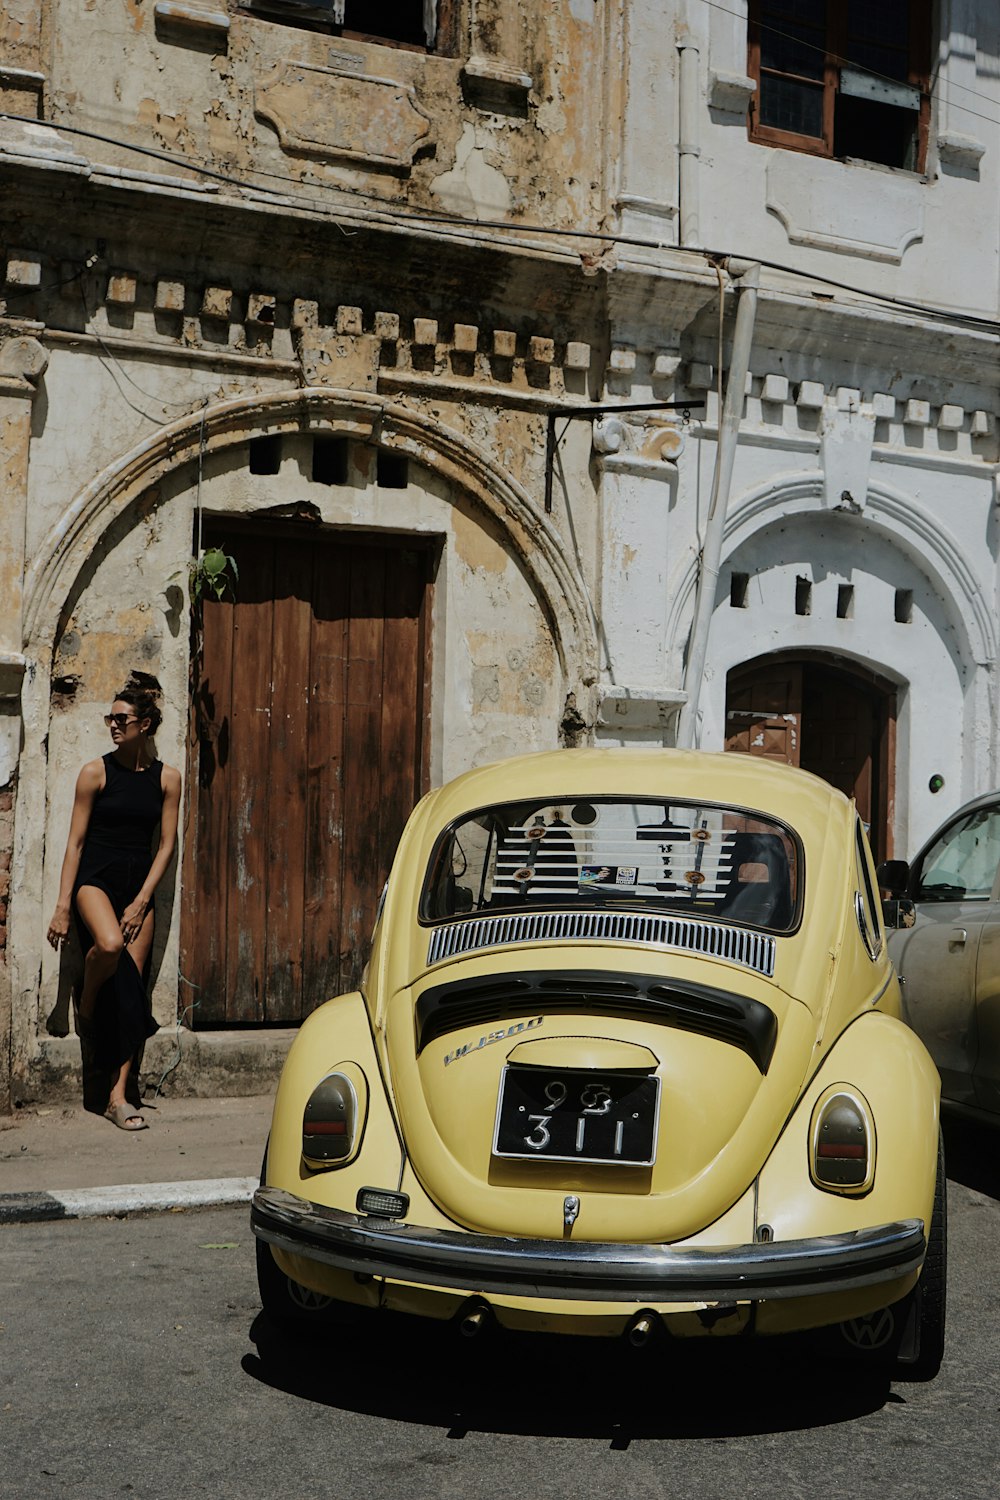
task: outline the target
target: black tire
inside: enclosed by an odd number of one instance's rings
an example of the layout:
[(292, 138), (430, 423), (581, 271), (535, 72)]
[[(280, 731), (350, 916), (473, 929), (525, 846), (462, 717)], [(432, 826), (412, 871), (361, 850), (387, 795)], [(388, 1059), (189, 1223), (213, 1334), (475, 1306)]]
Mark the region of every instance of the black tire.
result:
[(317, 1327), (334, 1319), (339, 1303), (297, 1283), (280, 1270), (267, 1243), (256, 1239), (256, 1262), (258, 1286), (262, 1310), (272, 1322), (285, 1327), (292, 1326), (303, 1331), (310, 1327)]
[[(270, 1244), (256, 1237), (255, 1244), (257, 1278), (262, 1310), (271, 1323), (286, 1330), (308, 1333), (310, 1329), (317, 1329), (330, 1323), (350, 1321), (357, 1316), (359, 1309), (307, 1288), (286, 1275), (275, 1262)], [(266, 1173), (267, 1151), (266, 1147), (259, 1180), (263, 1186)]]
[(881, 1371), (895, 1381), (920, 1382), (932, 1380), (940, 1369), (944, 1347), (946, 1299), (947, 1218), (946, 1178), (943, 1139), (939, 1132), (938, 1162), (932, 1215), (924, 1263), (918, 1284), (906, 1297), (891, 1306), (839, 1324), (817, 1336), (817, 1346), (831, 1358), (849, 1360), (874, 1372)]
[(897, 1371), (898, 1378), (915, 1382), (934, 1380), (940, 1369), (944, 1352), (946, 1317), (947, 1233), (947, 1185), (943, 1135), (939, 1134), (938, 1163), (934, 1202), (926, 1255), (920, 1279), (911, 1296), (916, 1329), (916, 1356), (910, 1361), (900, 1360)]
[[(282, 1326), (293, 1325), (299, 1327), (321, 1321), (324, 1313), (328, 1315), (331, 1299), (324, 1299), (295, 1282), (280, 1270), (273, 1257), (270, 1245), (256, 1237), (255, 1244), (257, 1280), (262, 1310), (272, 1323)], [(264, 1186), (266, 1175), (268, 1140), (261, 1165), (260, 1184)]]

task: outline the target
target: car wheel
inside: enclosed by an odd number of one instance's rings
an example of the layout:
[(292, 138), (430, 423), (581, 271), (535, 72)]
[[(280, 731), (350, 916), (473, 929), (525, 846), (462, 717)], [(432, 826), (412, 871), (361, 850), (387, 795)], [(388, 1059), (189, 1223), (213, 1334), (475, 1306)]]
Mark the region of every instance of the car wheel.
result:
[(907, 1301), (912, 1301), (912, 1314), (916, 1338), (914, 1355), (909, 1359), (901, 1355), (897, 1371), (898, 1378), (914, 1381), (929, 1381), (938, 1374), (944, 1353), (946, 1310), (947, 1229), (947, 1188), (943, 1136), (939, 1135), (938, 1166), (933, 1211), (924, 1266), (919, 1282)]
[[(341, 1306), (332, 1298), (316, 1292), (298, 1283), (284, 1273), (275, 1262), (270, 1245), (257, 1237), (255, 1241), (257, 1279), (262, 1310), (273, 1323), (301, 1328), (330, 1320)], [(265, 1147), (260, 1179), (263, 1186), (266, 1173), (267, 1152)]]
[(841, 1322), (820, 1344), (834, 1358), (847, 1357), (871, 1368), (888, 1372), (893, 1379), (912, 1382), (932, 1380), (938, 1373), (943, 1356), (945, 1323), (947, 1218), (946, 1205), (946, 1179), (943, 1140), (939, 1133), (938, 1163), (933, 1210), (924, 1264), (917, 1286), (900, 1302), (861, 1317)]
[(330, 1318), (339, 1305), (333, 1299), (298, 1283), (281, 1271), (274, 1259), (269, 1245), (258, 1238), (256, 1242), (256, 1256), (257, 1278), (262, 1310), (274, 1322), (300, 1325), (323, 1322)]

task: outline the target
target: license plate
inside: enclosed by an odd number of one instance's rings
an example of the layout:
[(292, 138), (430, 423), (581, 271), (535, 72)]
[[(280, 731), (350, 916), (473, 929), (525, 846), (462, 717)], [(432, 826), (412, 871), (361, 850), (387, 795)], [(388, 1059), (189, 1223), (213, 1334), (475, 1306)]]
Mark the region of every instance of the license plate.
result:
[(618, 1071), (601, 1073), (591, 1070), (556, 1069), (508, 1065), (501, 1078), (493, 1150), (497, 1157), (648, 1166), (654, 1162), (659, 1108), (660, 1079), (645, 1073)]

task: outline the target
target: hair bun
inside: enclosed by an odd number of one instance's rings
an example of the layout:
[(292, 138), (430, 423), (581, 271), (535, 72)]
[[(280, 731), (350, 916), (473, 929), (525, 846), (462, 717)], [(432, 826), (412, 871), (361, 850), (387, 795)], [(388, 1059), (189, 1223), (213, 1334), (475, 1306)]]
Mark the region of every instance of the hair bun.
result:
[(127, 686), (115, 695), (115, 700), (127, 703), (134, 709), (136, 717), (140, 720), (148, 720), (150, 725), (149, 733), (154, 735), (162, 722), (162, 713), (152, 692), (131, 686)]

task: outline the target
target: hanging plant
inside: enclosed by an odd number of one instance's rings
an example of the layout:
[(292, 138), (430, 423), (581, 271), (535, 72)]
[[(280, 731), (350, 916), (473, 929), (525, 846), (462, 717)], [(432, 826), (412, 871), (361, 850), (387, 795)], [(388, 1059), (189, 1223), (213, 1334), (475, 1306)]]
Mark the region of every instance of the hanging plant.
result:
[(189, 590), (192, 602), (196, 606), (206, 597), (221, 601), (228, 595), (235, 600), (236, 591), (235, 587), (239, 577), (238, 568), (235, 558), (219, 547), (213, 547), (202, 552), (200, 556), (191, 560), (188, 571)]

